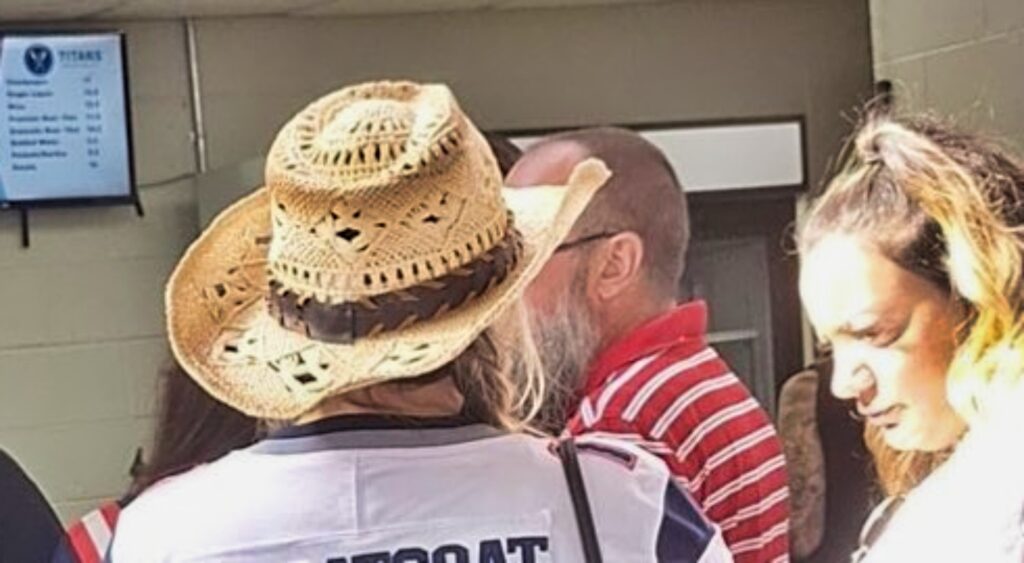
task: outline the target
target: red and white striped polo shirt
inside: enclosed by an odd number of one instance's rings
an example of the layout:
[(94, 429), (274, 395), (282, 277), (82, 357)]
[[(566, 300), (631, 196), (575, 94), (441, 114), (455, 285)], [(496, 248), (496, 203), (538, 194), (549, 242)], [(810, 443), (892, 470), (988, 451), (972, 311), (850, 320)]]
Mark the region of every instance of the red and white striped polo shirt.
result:
[(737, 563), (788, 561), (788, 484), (781, 444), (766, 413), (724, 361), (706, 343), (707, 310), (704, 302), (696, 301), (681, 306), (645, 324), (601, 353), (589, 372), (584, 396), (567, 429), (573, 435), (603, 433), (637, 443), (662, 458), (682, 484), (702, 506), (708, 517), (720, 526)]

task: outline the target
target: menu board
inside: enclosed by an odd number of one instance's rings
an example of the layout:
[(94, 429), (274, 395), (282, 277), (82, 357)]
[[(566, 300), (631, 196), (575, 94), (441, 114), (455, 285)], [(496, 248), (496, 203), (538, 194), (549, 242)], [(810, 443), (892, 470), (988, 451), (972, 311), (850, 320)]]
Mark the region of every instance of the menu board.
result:
[(133, 192), (133, 183), (122, 34), (117, 33), (98, 34), (10, 35), (0, 36), (0, 202), (19, 203), (82, 199), (129, 199)]

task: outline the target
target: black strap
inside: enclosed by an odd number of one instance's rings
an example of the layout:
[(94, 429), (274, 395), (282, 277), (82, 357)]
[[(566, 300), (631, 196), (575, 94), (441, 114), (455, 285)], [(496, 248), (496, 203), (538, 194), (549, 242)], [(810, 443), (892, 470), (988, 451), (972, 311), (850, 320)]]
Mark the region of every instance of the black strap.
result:
[(577, 450), (573, 438), (569, 437), (561, 442), (557, 448), (569, 489), (585, 558), (585, 563), (603, 563), (600, 548), (584, 482), (577, 457)]

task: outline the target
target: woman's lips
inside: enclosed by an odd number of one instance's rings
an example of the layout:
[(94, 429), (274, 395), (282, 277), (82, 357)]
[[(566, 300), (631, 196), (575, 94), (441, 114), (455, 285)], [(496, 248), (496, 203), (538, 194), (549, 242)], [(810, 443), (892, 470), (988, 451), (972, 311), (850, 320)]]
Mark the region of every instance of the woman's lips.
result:
[(898, 405), (894, 405), (889, 407), (869, 410), (858, 407), (858, 412), (865, 418), (866, 422), (877, 426), (890, 427), (895, 425), (898, 421), (902, 408)]

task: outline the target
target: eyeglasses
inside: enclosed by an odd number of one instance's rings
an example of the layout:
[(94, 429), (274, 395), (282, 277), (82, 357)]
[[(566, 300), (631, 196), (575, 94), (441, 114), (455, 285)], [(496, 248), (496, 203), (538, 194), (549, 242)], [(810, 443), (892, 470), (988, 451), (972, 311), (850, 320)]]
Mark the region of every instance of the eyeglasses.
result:
[(556, 247), (553, 253), (558, 253), (576, 248), (588, 243), (598, 240), (612, 237), (620, 233), (618, 232), (605, 231), (591, 235), (582, 237), (578, 239), (564, 243)]

